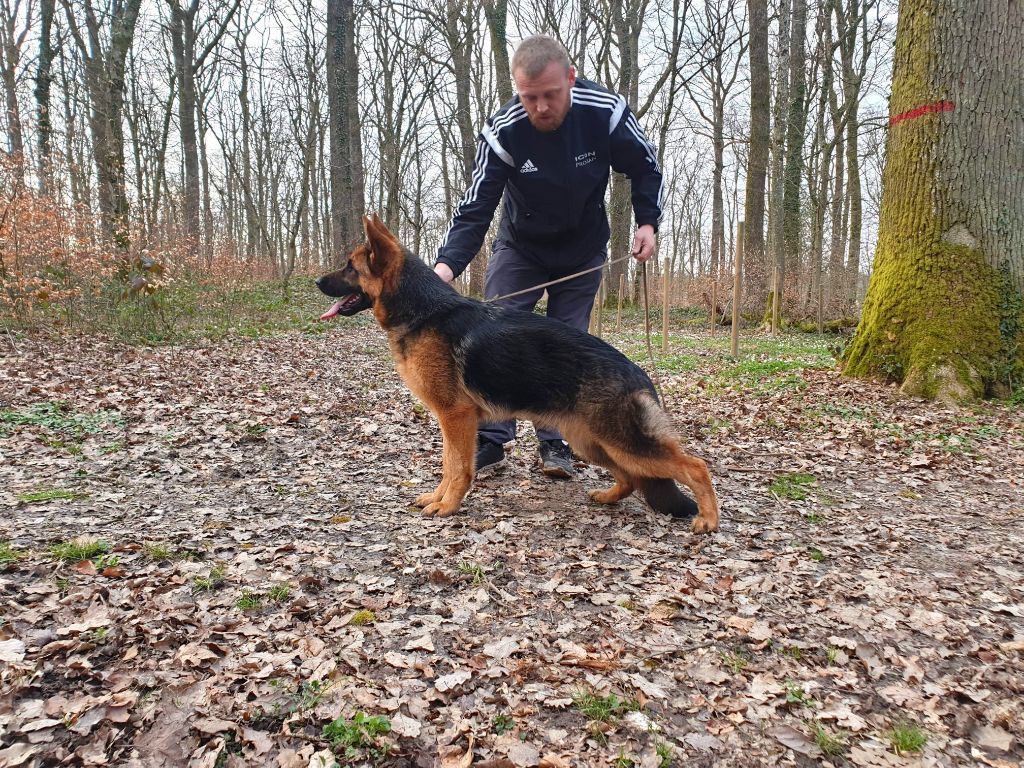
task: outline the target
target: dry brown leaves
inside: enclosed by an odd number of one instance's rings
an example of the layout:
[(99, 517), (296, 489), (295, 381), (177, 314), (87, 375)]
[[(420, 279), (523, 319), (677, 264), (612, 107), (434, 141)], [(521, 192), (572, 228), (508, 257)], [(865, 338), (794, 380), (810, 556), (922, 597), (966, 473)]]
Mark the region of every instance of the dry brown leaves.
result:
[[(723, 530), (703, 539), (631, 499), (612, 509), (590, 504), (584, 492), (608, 480), (588, 467), (575, 483), (553, 483), (537, 473), (528, 431), (515, 449), (508, 470), (476, 485), (461, 516), (425, 520), (407, 506), (440, 472), (438, 429), (396, 379), (380, 332), (365, 325), (336, 326), (325, 335), (243, 340), (200, 348), (130, 348), (95, 340), (17, 340), (0, 361), (0, 411), (62, 400), (73, 413), (117, 412), (121, 421), (73, 440), (42, 426), (17, 427), (0, 438), (1, 537), (22, 555), (0, 570), (3, 618), (0, 628), (0, 765), (309, 766), (333, 759), (322, 726), (361, 713), (388, 717), (387, 755), (356, 751), (352, 764), (469, 766), (676, 765), (847, 764), (861, 766), (1017, 764), (1024, 739), (1024, 599), (1021, 471), (1024, 446), (1019, 414), (996, 406), (954, 410), (898, 397), (890, 388), (842, 379), (830, 371), (802, 371), (805, 387), (771, 392), (706, 391), (719, 360), (667, 381), (670, 407), (693, 450), (711, 461), (723, 508)], [(59, 564), (48, 548), (82, 534), (110, 543), (104, 558)], [(583, 693), (632, 702), (603, 724), (589, 722), (577, 703)], [(805, 500), (778, 499), (767, 490), (773, 478), (792, 472), (815, 476)], [(928, 734), (920, 754), (896, 756), (888, 734), (904, 722)], [(75, 497), (19, 502), (19, 496), (51, 489), (73, 492)], [(839, 755), (825, 755), (821, 733), (837, 738)]]

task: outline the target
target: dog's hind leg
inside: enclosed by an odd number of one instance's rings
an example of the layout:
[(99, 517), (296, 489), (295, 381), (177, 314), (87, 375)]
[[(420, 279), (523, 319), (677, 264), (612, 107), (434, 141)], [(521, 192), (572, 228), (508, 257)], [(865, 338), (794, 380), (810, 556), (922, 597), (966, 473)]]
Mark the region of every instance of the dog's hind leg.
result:
[(610, 504), (615, 503), (629, 496), (635, 489), (629, 482), (616, 477), (616, 482), (612, 487), (602, 490), (592, 490), (590, 493), (590, 498), (597, 503), (606, 504)]
[(614, 477), (615, 484), (608, 489), (590, 491), (589, 496), (593, 501), (603, 504), (613, 504), (629, 496), (635, 489), (628, 474), (615, 464), (599, 443), (585, 423), (573, 420), (567, 420), (559, 426), (575, 453), (590, 463), (602, 466)]
[(474, 469), (474, 459), (478, 414), (475, 408), (462, 406), (437, 413), (441, 428), (443, 440), (443, 475), (441, 483), (435, 493), (442, 491), (441, 497), (430, 502), (422, 509), (425, 516), (448, 516), (457, 511), (472, 482)]
[(718, 528), (719, 518), (717, 498), (705, 462), (701, 459), (684, 453), (673, 439), (664, 439), (654, 456), (635, 457), (609, 446), (613, 459), (632, 475), (639, 478), (649, 478), (656, 480), (671, 478), (688, 487), (693, 493), (697, 503), (698, 513), (692, 524), (692, 530), (696, 533), (708, 533)]
[(719, 512), (717, 498), (705, 460), (686, 454), (675, 441), (665, 441), (664, 448), (669, 457), (665, 462), (670, 472), (664, 473), (686, 486), (694, 493), (699, 512), (692, 524), (692, 530), (696, 533), (709, 533), (717, 529), (719, 524)]

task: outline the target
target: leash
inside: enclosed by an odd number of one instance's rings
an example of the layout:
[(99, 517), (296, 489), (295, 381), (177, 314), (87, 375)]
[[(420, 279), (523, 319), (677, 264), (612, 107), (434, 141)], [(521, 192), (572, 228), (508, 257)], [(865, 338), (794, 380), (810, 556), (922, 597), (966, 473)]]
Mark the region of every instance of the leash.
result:
[(651, 370), (651, 377), (656, 388), (663, 408), (665, 405), (665, 398), (656, 369), (651, 340), (651, 332), (648, 289), (647, 274), (647, 263), (643, 261), (642, 266), (642, 277), (644, 300), (645, 328), (646, 344)]
[[(651, 370), (651, 377), (663, 406), (666, 401), (656, 369), (651, 339), (651, 331), (647, 274), (647, 262), (641, 262), (644, 303), (645, 327), (646, 346)], [(567, 281), (575, 278), (604, 268), (606, 264), (602, 264), (571, 274), (567, 276), (518, 291), (485, 300), (484, 304), (499, 301), (521, 295)], [(632, 254), (607, 262), (607, 266), (632, 258)]]
[(522, 290), (496, 297), (484, 300), (484, 304), (499, 301), (524, 294), (553, 285), (568, 281), (580, 276), (596, 271), (604, 269), (605, 266), (609, 266), (626, 260), (632, 258), (632, 254), (568, 275), (564, 277), (527, 288)]

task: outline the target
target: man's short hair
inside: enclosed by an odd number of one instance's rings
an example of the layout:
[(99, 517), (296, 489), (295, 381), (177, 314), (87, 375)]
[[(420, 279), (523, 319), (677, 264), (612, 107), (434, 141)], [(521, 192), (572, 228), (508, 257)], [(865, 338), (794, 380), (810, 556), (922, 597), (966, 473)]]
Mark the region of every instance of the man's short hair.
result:
[(567, 73), (570, 67), (569, 57), (564, 47), (555, 39), (546, 35), (536, 35), (526, 38), (520, 43), (513, 55), (511, 63), (511, 71), (514, 76), (517, 71), (521, 70), (526, 77), (531, 78), (537, 77), (551, 62), (556, 62), (564, 66)]

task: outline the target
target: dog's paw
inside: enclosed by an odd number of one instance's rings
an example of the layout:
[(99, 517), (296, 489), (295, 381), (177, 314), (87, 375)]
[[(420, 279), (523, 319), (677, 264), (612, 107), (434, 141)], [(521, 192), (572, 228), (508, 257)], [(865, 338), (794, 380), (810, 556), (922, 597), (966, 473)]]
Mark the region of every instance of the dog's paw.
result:
[(617, 494), (614, 494), (610, 488), (606, 490), (593, 490), (589, 492), (590, 499), (595, 502), (601, 504), (612, 504), (619, 500)]
[(427, 507), (432, 504), (439, 502), (442, 496), (437, 494), (435, 491), (430, 493), (425, 493), (417, 497), (413, 504), (413, 505), (422, 509)]
[(425, 506), (422, 511), (424, 516), (431, 517), (446, 517), (451, 515), (458, 511), (458, 506), (453, 507), (440, 502), (434, 502)]
[(693, 520), (692, 527), (692, 531), (697, 534), (706, 534), (718, 529), (717, 523), (712, 523), (702, 517), (698, 516)]

